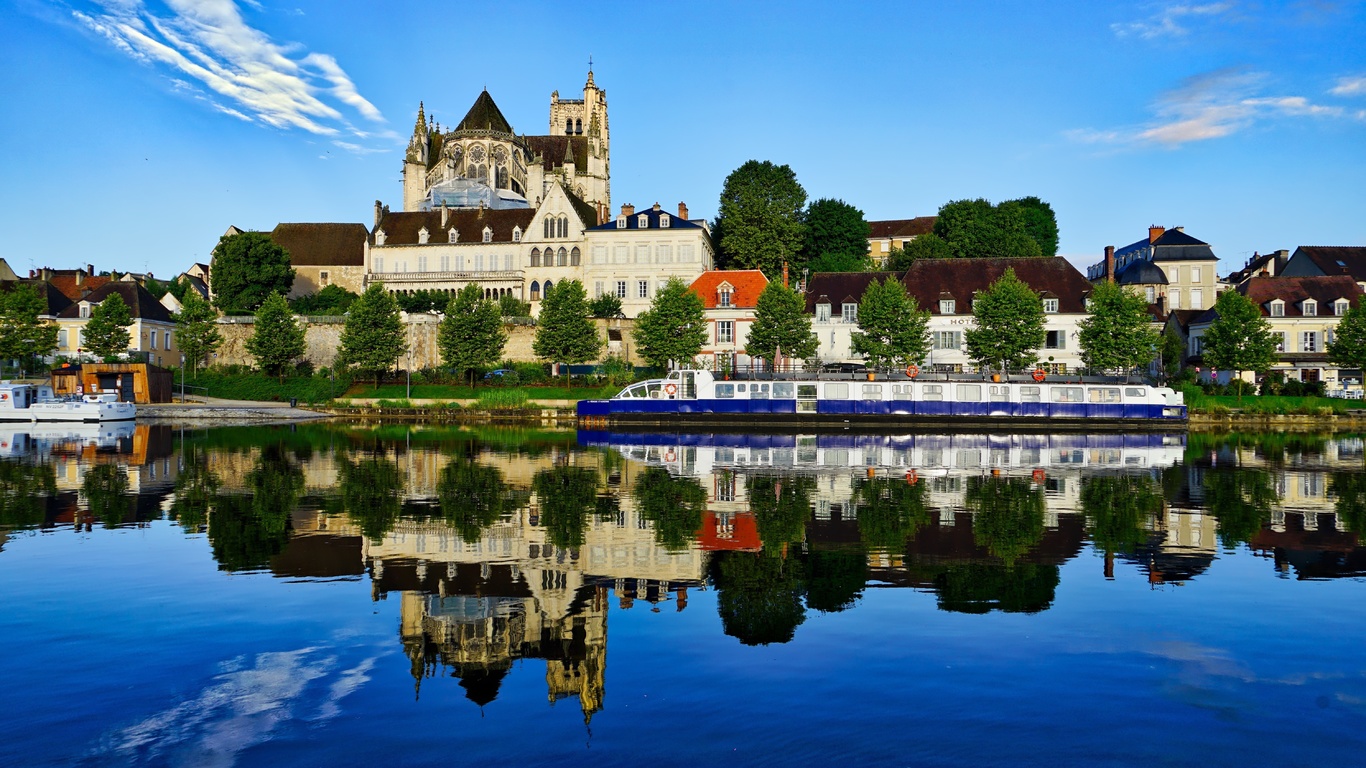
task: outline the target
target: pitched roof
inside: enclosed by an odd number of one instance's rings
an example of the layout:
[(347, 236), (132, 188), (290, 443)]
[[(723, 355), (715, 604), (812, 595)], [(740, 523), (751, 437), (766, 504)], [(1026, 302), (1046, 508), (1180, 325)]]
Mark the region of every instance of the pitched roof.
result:
[(543, 136), (527, 136), (523, 138), (528, 148), (536, 155), (540, 156), (544, 170), (549, 171), (564, 165), (567, 155), (572, 154), (577, 169), (587, 168), (588, 150), (588, 138), (584, 136), (552, 135)]
[(1188, 328), (1192, 322), (1196, 321), (1203, 315), (1211, 310), (1202, 309), (1198, 310), (1192, 309), (1176, 309), (1168, 311), (1168, 318), (1173, 319), (1180, 328), (1184, 330)]
[(723, 283), (728, 283), (732, 288), (730, 307), (749, 308), (756, 306), (758, 298), (769, 282), (760, 270), (714, 270), (705, 272), (690, 285), (690, 289), (700, 296), (706, 309), (718, 308), (718, 288)]
[(1362, 292), (1355, 280), (1349, 275), (1338, 275), (1303, 277), (1254, 277), (1236, 288), (1261, 308), (1264, 316), (1270, 316), (1269, 303), (1277, 298), (1284, 302), (1284, 317), (1302, 317), (1301, 302), (1311, 298), (1318, 303), (1318, 315), (1330, 314), (1332, 302), (1345, 298), (1354, 306), (1359, 302)]
[[(133, 282), (108, 282), (84, 298), (92, 304), (98, 304), (114, 293), (120, 294), (134, 319), (140, 319), (171, 323), (175, 322), (166, 307), (140, 284)], [(77, 318), (79, 314), (79, 304), (73, 303), (62, 311), (57, 317), (64, 318)]]
[(574, 209), (578, 214), (584, 227), (589, 228), (598, 225), (598, 211), (593, 205), (581, 199), (568, 188), (560, 185)]
[[(1085, 311), (1084, 300), (1092, 289), (1090, 282), (1063, 257), (1038, 258), (931, 259), (915, 261), (901, 278), (909, 293), (916, 298), (921, 308), (927, 309), (933, 314), (938, 314), (940, 293), (947, 290), (960, 302), (970, 302), (975, 293), (986, 290), (1009, 268), (1036, 293), (1052, 292), (1059, 300), (1059, 313), (1081, 313)], [(961, 305), (964, 314), (969, 310)]]
[(1153, 242), (1153, 261), (1214, 260), (1218, 260), (1209, 245), (1177, 229), (1168, 229)]
[(75, 273), (81, 270), (77, 270), (62, 274), (52, 274), (49, 278), (49, 282), (68, 298), (74, 301), (80, 299), (84, 293), (95, 290), (111, 282), (111, 278), (102, 276), (84, 276), (83, 278)]
[(1116, 283), (1120, 285), (1142, 285), (1147, 284), (1168, 285), (1168, 280), (1162, 269), (1151, 262), (1143, 260), (1129, 264), (1116, 275)]
[[(622, 230), (627, 231), (641, 229), (660, 229), (660, 220), (666, 216), (669, 220), (669, 229), (702, 228), (700, 224), (680, 217), (662, 209), (656, 210), (652, 207), (635, 210), (633, 214), (625, 217), (625, 227), (619, 227), (615, 219), (590, 228), (596, 231), (611, 231)], [(639, 218), (642, 214), (646, 216), (647, 227), (639, 227)]]
[(446, 224), (442, 226), (442, 212), (439, 208), (427, 211), (385, 212), (371, 235), (381, 229), (386, 233), (385, 245), (413, 245), (419, 243), (418, 232), (424, 227), (428, 229), (430, 243), (448, 243), (448, 231), (452, 226), (458, 230), (458, 243), (482, 243), (484, 227), (492, 228), (492, 243), (512, 243), (513, 228), (518, 227), (526, 233), (536, 211), (528, 208), (510, 209), (449, 209)]
[(26, 286), (37, 289), (46, 301), (46, 307), (42, 314), (56, 316), (73, 302), (49, 282), (41, 279), (17, 279), (0, 281), (0, 291), (7, 292), (19, 286)]
[(509, 134), (513, 133), (511, 126), (486, 90), (484, 90), (476, 99), (469, 111), (456, 127), (455, 131), (472, 130), (489, 130)]
[(270, 234), (270, 238), (289, 253), (290, 263), (295, 266), (362, 266), (364, 262), (364, 246), (369, 233), (363, 225), (358, 223), (279, 223)]
[(1360, 246), (1299, 246), (1296, 250), (1296, 254), (1302, 254), (1312, 262), (1326, 275), (1349, 274), (1359, 280), (1366, 280), (1366, 247)]
[(816, 305), (824, 300), (832, 305), (832, 313), (837, 316), (842, 316), (844, 297), (853, 297), (854, 303), (858, 302), (870, 283), (883, 280), (888, 277), (898, 277), (896, 272), (846, 272), (844, 273), (816, 273), (810, 276), (806, 285), (806, 312), (814, 315)]
[(937, 216), (922, 216), (909, 219), (870, 221), (870, 239), (914, 237), (932, 232)]

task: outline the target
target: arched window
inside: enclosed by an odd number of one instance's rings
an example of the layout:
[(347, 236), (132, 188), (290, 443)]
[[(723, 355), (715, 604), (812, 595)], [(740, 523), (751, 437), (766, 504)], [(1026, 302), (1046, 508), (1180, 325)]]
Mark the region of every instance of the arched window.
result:
[(545, 217), (543, 224), (543, 237), (547, 239), (554, 237), (553, 220), (551, 217)]
[(579, 247), (574, 247), (570, 253), (570, 266), (580, 266), (581, 260), (581, 255)]
[(566, 135), (573, 135), (573, 120), (567, 117), (566, 122), (565, 131)]
[(541, 257), (540, 250), (537, 248), (533, 248), (530, 257), (530, 267), (540, 267)]
[(582, 135), (582, 123), (581, 119), (575, 119), (575, 133)]
[(540, 288), (537, 282), (534, 280), (530, 287), (530, 296), (532, 301), (538, 301), (540, 298)]
[(558, 224), (558, 237), (568, 237), (568, 217), (563, 215), (559, 217)]
[(553, 287), (553, 283), (551, 281), (547, 280), (543, 288), (543, 293), (548, 296)]
[(567, 266), (567, 251), (562, 246), (557, 253), (557, 266)]
[(507, 167), (500, 166), (497, 167), (495, 172), (497, 188), (506, 189), (509, 187), (509, 179)]

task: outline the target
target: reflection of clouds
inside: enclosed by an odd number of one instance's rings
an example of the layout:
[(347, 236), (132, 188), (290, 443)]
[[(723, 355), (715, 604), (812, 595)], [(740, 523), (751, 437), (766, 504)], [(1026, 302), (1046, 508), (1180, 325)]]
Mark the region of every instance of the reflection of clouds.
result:
[(327, 720), (341, 713), (340, 701), (366, 683), (376, 659), (370, 656), (352, 667), (336, 671), (338, 660), (331, 656), (323, 657), (317, 648), (304, 648), (295, 651), (259, 654), (252, 659), (239, 657), (224, 663), (222, 670), (198, 696), (111, 734), (98, 751), (100, 756), (177, 765), (232, 766), (239, 751), (268, 740), (278, 725), (294, 719)]

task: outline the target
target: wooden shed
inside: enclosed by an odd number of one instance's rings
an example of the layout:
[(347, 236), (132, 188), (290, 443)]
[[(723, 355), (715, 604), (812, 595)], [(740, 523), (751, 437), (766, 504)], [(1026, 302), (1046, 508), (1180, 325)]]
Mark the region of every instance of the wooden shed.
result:
[(119, 400), (139, 404), (164, 403), (171, 402), (173, 390), (173, 373), (169, 370), (149, 363), (86, 363), (78, 365), (67, 365), (50, 371), (54, 392), (59, 395), (119, 393)]

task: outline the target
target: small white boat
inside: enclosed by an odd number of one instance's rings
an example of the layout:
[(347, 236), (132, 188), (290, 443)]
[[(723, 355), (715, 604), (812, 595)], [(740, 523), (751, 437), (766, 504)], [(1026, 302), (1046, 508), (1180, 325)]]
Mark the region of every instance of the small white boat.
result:
[(94, 394), (64, 398), (56, 396), (51, 387), (46, 385), (18, 384), (8, 381), (0, 381), (0, 421), (13, 422), (77, 422), (94, 423), (124, 421), (136, 419), (136, 407), (134, 403), (119, 402), (115, 394)]

